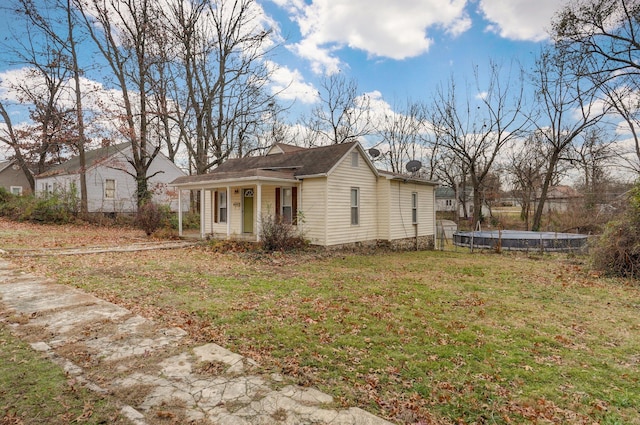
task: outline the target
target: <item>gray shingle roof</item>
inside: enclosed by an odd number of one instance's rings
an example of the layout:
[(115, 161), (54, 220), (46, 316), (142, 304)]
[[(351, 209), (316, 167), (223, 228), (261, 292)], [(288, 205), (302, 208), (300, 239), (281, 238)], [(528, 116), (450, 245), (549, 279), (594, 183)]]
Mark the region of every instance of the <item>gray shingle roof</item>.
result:
[[(127, 149), (130, 145), (130, 143), (127, 142), (119, 144), (105, 147), (85, 152), (85, 168), (89, 168), (110, 157), (116, 153)], [(75, 156), (63, 163), (51, 168), (47, 171), (39, 175), (38, 177), (45, 177), (57, 175), (74, 174), (80, 172), (80, 160), (79, 156)]]
[(201, 175), (180, 177), (171, 183), (176, 184), (184, 184), (256, 176), (293, 179), (306, 176), (327, 174), (337, 163), (357, 142), (340, 144), (311, 148), (283, 149), (284, 153), (277, 153), (264, 156), (249, 157), (230, 159), (208, 174)]

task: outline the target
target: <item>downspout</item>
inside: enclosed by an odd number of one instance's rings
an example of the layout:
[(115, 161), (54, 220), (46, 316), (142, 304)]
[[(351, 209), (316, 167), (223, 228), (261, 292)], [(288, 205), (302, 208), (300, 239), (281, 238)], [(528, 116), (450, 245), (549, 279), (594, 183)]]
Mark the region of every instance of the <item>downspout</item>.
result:
[(231, 190), (230, 186), (227, 186), (226, 191), (227, 189), (226, 203), (227, 201), (227, 233), (227, 239), (231, 238), (230, 237), (231, 231), (230, 232), (231, 226), (231, 215), (232, 217), (231, 210)]
[(181, 196), (182, 190), (178, 188), (178, 219), (179, 233), (179, 237), (183, 237), (183, 232), (182, 213), (182, 200)]
[(201, 188), (200, 193), (200, 228), (201, 238), (204, 239), (205, 237), (205, 190)]
[[(432, 188), (432, 217), (434, 241), (434, 251), (436, 247), (437, 232), (437, 228), (436, 209), (436, 189), (434, 185)], [(456, 215), (458, 214), (456, 210)]]
[(256, 216), (257, 214), (256, 221), (256, 238), (257, 242), (260, 242), (261, 238), (261, 216), (262, 212), (261, 203), (261, 192), (262, 186), (260, 182), (258, 182), (257, 185), (257, 203)]

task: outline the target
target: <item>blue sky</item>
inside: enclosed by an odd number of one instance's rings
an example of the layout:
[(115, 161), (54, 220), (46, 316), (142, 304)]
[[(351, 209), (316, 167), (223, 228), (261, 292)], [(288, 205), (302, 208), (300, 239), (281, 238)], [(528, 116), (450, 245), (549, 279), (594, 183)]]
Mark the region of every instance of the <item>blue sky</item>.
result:
[[(550, 19), (561, 3), (556, 0), (485, 0), (469, 1), (447, 0), (398, 0), (391, 2), (384, 0), (271, 0), (262, 2), (265, 12), (273, 18), (286, 38), (276, 61), (298, 76), (298, 87), (317, 86), (317, 80), (321, 75), (339, 70), (351, 78), (355, 78), (362, 92), (379, 92), (388, 103), (401, 103), (406, 99), (418, 100), (428, 98), (438, 84), (443, 83), (452, 75), (458, 80), (473, 83), (473, 66), (478, 66), (481, 73), (487, 68), (489, 59), (506, 64), (515, 59), (528, 69), (542, 43), (546, 43)], [(311, 100), (299, 95), (299, 101)]]
[[(263, 22), (275, 28), (281, 44), (271, 58), (278, 70), (274, 75), (277, 85), (289, 87), (282, 95), (284, 103), (295, 102), (297, 110), (312, 106), (317, 97), (319, 78), (337, 72), (356, 80), (361, 93), (372, 93), (391, 107), (404, 104), (407, 100), (428, 102), (437, 84), (445, 84), (452, 74), (458, 80), (473, 85), (473, 65), (478, 66), (480, 72), (487, 70), (489, 59), (506, 64), (515, 59), (528, 69), (541, 45), (547, 42), (547, 30), (551, 18), (562, 2), (555, 0), (266, 0), (257, 0), (258, 11), (264, 15)], [(7, 24), (16, 21), (2, 5), (0, 9), (0, 41), (10, 41)], [(4, 55), (0, 54), (0, 81), (19, 77)], [(44, 5), (46, 0), (35, 0)]]

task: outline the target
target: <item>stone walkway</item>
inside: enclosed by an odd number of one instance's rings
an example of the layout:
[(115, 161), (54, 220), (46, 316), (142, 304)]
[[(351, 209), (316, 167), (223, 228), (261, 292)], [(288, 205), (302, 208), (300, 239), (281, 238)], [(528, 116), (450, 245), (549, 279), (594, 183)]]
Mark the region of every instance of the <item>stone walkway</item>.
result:
[(136, 425), (151, 424), (164, 415), (178, 415), (188, 421), (214, 425), (277, 424), (386, 425), (391, 423), (357, 408), (336, 409), (332, 397), (315, 389), (288, 385), (282, 376), (262, 373), (258, 363), (213, 344), (192, 346), (185, 331), (179, 328), (165, 328), (128, 310), (85, 293), (79, 290), (14, 270), (10, 262), (0, 258), (0, 311), (15, 334), (30, 342), (33, 348), (46, 354), (78, 382), (99, 393), (109, 393), (119, 400), (122, 414)]

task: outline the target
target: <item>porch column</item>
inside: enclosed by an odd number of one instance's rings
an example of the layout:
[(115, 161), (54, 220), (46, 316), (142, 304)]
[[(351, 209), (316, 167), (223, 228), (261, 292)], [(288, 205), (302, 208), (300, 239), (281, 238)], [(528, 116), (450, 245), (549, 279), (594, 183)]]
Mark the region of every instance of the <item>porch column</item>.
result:
[(230, 238), (231, 230), (231, 216), (232, 218), (231, 207), (232, 203), (231, 202), (231, 187), (227, 185), (226, 189), (227, 197), (226, 195), (227, 219), (227, 225), (226, 234), (228, 240)]
[(182, 200), (181, 196), (182, 190), (178, 188), (178, 216), (179, 236), (181, 237), (183, 236), (182, 217)]
[(257, 207), (256, 216), (257, 214), (256, 221), (256, 239), (258, 243), (261, 239), (261, 235), (262, 231), (261, 226), (261, 184), (259, 181), (257, 184)]
[(200, 228), (201, 238), (204, 239), (205, 235), (205, 189), (201, 189), (200, 192)]

